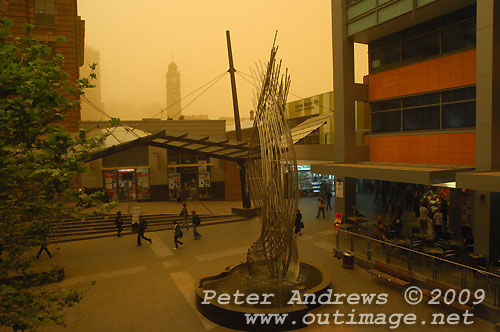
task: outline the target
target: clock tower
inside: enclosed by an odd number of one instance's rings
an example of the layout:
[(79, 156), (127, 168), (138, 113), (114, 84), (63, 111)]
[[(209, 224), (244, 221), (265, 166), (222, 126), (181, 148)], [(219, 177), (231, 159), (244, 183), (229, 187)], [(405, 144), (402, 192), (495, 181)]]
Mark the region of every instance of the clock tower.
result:
[[(181, 100), (180, 83), (180, 74), (177, 70), (177, 65), (172, 61), (168, 67), (168, 71), (166, 75), (166, 100), (167, 110), (166, 114), (167, 118), (178, 119), (181, 115), (181, 105), (180, 98)], [(164, 113), (162, 113), (162, 118), (164, 117)]]

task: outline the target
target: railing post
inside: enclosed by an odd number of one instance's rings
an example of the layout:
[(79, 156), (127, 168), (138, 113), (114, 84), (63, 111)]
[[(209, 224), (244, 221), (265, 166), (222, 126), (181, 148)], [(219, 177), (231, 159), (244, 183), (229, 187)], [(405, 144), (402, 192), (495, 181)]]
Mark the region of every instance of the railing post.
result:
[(339, 244), (340, 236), (340, 230), (337, 230), (336, 239), (336, 248), (338, 249), (340, 248)]
[(467, 269), (464, 269), (462, 273), (461, 281), (461, 285), (462, 289), (466, 289), (466, 285), (467, 271), (468, 273)]
[(350, 238), (350, 248), (351, 252), (354, 252), (354, 239), (351, 233)]
[(386, 247), (386, 263), (389, 264), (390, 264), (391, 258), (391, 248), (388, 244)]
[(435, 280), (437, 279), (437, 271), (438, 261), (435, 259), (433, 259), (433, 268), (432, 279)]
[(408, 271), (411, 272), (412, 272), (412, 259), (411, 261), (412, 252), (409, 252), (408, 257)]

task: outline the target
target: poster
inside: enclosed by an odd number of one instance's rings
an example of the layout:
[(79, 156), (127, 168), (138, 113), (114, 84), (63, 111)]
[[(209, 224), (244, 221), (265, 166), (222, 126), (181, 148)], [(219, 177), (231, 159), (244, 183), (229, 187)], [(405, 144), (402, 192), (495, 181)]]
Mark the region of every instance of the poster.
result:
[(335, 196), (341, 198), (343, 197), (343, 182), (340, 180), (338, 180), (334, 183), (336, 183)]
[(340, 225), (342, 222), (343, 215), (339, 213), (337, 213), (335, 214), (334, 225), (334, 229), (339, 229)]
[(173, 189), (180, 188), (180, 173), (170, 173), (168, 176), (169, 189)]
[(209, 188), (210, 186), (210, 173), (208, 172), (200, 172), (198, 173), (199, 179), (199, 188)]

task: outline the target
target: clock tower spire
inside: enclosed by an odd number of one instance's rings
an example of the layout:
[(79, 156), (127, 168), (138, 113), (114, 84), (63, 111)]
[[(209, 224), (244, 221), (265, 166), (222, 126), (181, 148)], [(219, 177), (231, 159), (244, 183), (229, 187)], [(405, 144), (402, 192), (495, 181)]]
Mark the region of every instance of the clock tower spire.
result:
[(180, 74), (177, 69), (177, 65), (173, 61), (168, 65), (168, 70), (166, 76), (166, 100), (167, 110), (166, 114), (168, 119), (178, 119), (181, 115), (181, 105), (180, 98), (181, 100), (180, 85)]

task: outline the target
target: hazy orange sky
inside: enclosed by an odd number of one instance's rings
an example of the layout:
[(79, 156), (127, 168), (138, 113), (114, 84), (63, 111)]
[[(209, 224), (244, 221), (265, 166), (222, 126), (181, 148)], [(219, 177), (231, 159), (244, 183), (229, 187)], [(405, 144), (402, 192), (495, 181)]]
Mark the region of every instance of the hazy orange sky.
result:
[[(79, 0), (78, 5), (79, 14), (86, 22), (86, 44), (100, 51), (100, 61), (102, 96), (106, 111), (125, 120), (154, 116), (161, 108), (166, 106), (165, 75), (173, 56), (181, 75), (181, 91), (184, 96), (228, 70), (228, 62), (225, 31), (230, 30), (236, 70), (248, 74), (258, 61), (267, 61), (276, 29), (278, 33), (279, 58), (283, 59), (283, 65), (288, 68), (292, 79), (291, 93), (303, 97), (314, 95), (332, 90), (332, 56), (330, 0), (282, 0), (264, 1), (218, 0), (214, 1), (198, 0), (150, 0), (142, 2), (127, 0)], [(208, 114), (211, 119), (233, 115), (229, 73), (220, 81), (184, 110), (183, 114)], [(253, 87), (240, 77), (236, 76), (241, 117), (247, 117), (252, 105)], [(112, 107), (119, 101), (132, 105), (137, 111), (121, 111)], [(358, 81), (367, 71), (363, 70), (358, 73)], [(183, 107), (193, 99), (188, 98), (182, 102)], [(296, 100), (297, 96), (289, 95), (289, 101)]]

